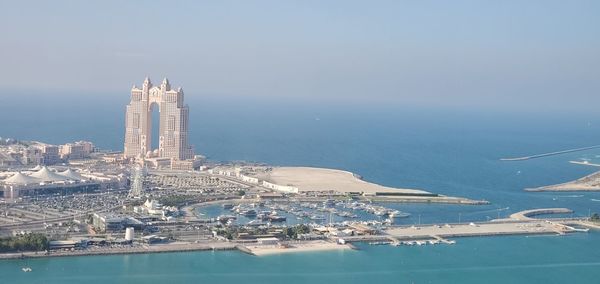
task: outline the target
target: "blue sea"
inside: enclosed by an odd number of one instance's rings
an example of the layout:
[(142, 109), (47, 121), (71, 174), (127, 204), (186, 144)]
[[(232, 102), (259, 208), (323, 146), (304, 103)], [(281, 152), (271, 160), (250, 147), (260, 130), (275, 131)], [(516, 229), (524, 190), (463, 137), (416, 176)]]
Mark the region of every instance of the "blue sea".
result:
[[(600, 144), (600, 115), (588, 113), (562, 113), (533, 109), (527, 113), (503, 109), (483, 110), (427, 106), (411, 107), (400, 104), (360, 104), (352, 102), (330, 102), (240, 98), (234, 101), (216, 98), (195, 97), (186, 94), (190, 110), (190, 139), (197, 151), (216, 161), (244, 160), (279, 165), (330, 167), (359, 173), (366, 180), (389, 186), (418, 188), (442, 194), (488, 200), (492, 204), (484, 206), (401, 204), (396, 207), (413, 215), (403, 223), (425, 223), (458, 221), (459, 214), (463, 221), (504, 217), (523, 208), (566, 207), (575, 210), (574, 216), (583, 216), (600, 211), (600, 193), (531, 193), (522, 189), (568, 181), (594, 172), (597, 168), (567, 163), (572, 160), (586, 159), (600, 164), (600, 148), (519, 162), (501, 162), (499, 158), (534, 154)], [(21, 273), (22, 260), (0, 261), (0, 283), (283, 283), (323, 283), (337, 281), (347, 283), (598, 283), (600, 278), (600, 233), (592, 232), (562, 236), (519, 236), (458, 239), (455, 246), (400, 247), (360, 245), (357, 251), (306, 253), (255, 257), (236, 252), (171, 253), (140, 255), (76, 257), (28, 260), (32, 273)], [(82, 139), (94, 141), (101, 149), (122, 149), (124, 110), (128, 95), (64, 96), (47, 94), (41, 98), (34, 93), (23, 92), (11, 99), (4, 93), (0, 93), (0, 136), (60, 143)]]

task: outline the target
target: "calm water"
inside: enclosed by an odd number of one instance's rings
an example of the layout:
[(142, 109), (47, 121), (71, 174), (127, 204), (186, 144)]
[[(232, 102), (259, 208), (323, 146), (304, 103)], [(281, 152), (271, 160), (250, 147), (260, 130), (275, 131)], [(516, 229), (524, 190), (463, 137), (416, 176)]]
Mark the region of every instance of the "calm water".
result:
[[(248, 160), (280, 165), (302, 165), (341, 168), (361, 174), (365, 179), (390, 186), (419, 188), (441, 193), (491, 201), (490, 206), (397, 205), (398, 209), (414, 214), (400, 222), (416, 223), (419, 215), (422, 223), (457, 221), (459, 213), (463, 220), (486, 220), (531, 207), (570, 207), (580, 217), (600, 210), (600, 193), (527, 193), (523, 188), (567, 181), (592, 172), (594, 168), (569, 164), (569, 160), (585, 158), (600, 162), (599, 149), (521, 162), (499, 162), (499, 157), (516, 156), (600, 144), (600, 118), (581, 114), (524, 114), (387, 107), (360, 107), (349, 104), (317, 106), (309, 102), (251, 102), (242, 100), (233, 104), (216, 100), (197, 100), (188, 96), (191, 112), (191, 141), (198, 151), (215, 160)], [(258, 258), (234, 252), (215, 252), (46, 259), (29, 261), (34, 273), (20, 272), (21, 261), (0, 261), (0, 283), (60, 283), (103, 282), (140, 283), (166, 281), (173, 283), (205, 282), (218, 283), (242, 282), (247, 283), (317, 283), (340, 280), (349, 283), (375, 281), (393, 283), (595, 283), (600, 276), (599, 232), (566, 236), (478, 238), (459, 239), (456, 245), (419, 247), (361, 246), (361, 251), (283, 255)], [(33, 107), (27, 105), (27, 93), (24, 98), (0, 105), (0, 121), (19, 122), (0, 125), (0, 136), (43, 140), (56, 143), (88, 138), (104, 148), (121, 149), (123, 110), (127, 99), (92, 101), (77, 97), (66, 106), (48, 99)], [(61, 106), (63, 111), (55, 111), (54, 106)], [(77, 104), (81, 109), (72, 111)]]

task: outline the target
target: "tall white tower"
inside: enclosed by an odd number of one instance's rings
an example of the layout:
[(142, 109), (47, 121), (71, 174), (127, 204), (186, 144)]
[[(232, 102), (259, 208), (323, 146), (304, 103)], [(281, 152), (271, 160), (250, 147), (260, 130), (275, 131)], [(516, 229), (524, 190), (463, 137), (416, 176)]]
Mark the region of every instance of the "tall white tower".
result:
[[(160, 86), (153, 86), (149, 78), (146, 78), (143, 83), (141, 89), (134, 85), (131, 90), (131, 99), (126, 109), (126, 126), (124, 146), (124, 155), (129, 158), (143, 156), (157, 148), (159, 157), (181, 160), (192, 159), (195, 155), (192, 147), (188, 142), (188, 129), (189, 111), (188, 106), (183, 104), (184, 98), (182, 87), (172, 90), (169, 81), (165, 78)], [(151, 115), (154, 107), (158, 107), (160, 113), (159, 126), (159, 145), (151, 145), (152, 132), (152, 122)]]
[(129, 197), (140, 197), (144, 191), (144, 181), (146, 173), (145, 168), (142, 167), (138, 165), (132, 168), (131, 169), (131, 183), (130, 190), (128, 194)]

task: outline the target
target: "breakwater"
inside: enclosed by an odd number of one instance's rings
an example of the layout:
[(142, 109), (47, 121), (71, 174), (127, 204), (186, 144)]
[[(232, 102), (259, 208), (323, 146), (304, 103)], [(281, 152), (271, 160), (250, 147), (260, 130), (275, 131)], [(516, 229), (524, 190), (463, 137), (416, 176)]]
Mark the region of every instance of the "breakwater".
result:
[(582, 151), (591, 149), (600, 148), (600, 145), (595, 145), (593, 146), (570, 149), (558, 151), (539, 154), (527, 156), (510, 158), (502, 158), (499, 160), (504, 161), (521, 161), (550, 156), (557, 155), (574, 152)]

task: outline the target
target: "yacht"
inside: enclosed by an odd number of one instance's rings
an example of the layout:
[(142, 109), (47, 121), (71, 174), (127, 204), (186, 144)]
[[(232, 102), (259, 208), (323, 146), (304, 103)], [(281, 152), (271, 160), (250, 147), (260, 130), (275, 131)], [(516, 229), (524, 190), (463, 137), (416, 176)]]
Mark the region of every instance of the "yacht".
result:
[(405, 212), (397, 211), (399, 210), (393, 210), (389, 215), (390, 218), (405, 218), (410, 216), (410, 214)]
[(327, 219), (323, 216), (319, 215), (313, 215), (309, 217), (311, 218), (309, 219), (314, 220), (319, 220), (321, 221)]
[(247, 209), (249, 210), (244, 210), (240, 211), (240, 214), (247, 217), (255, 216), (257, 215), (256, 210), (252, 209)]
[(282, 222), (286, 221), (286, 217), (283, 216), (271, 215), (266, 218), (272, 222)]

